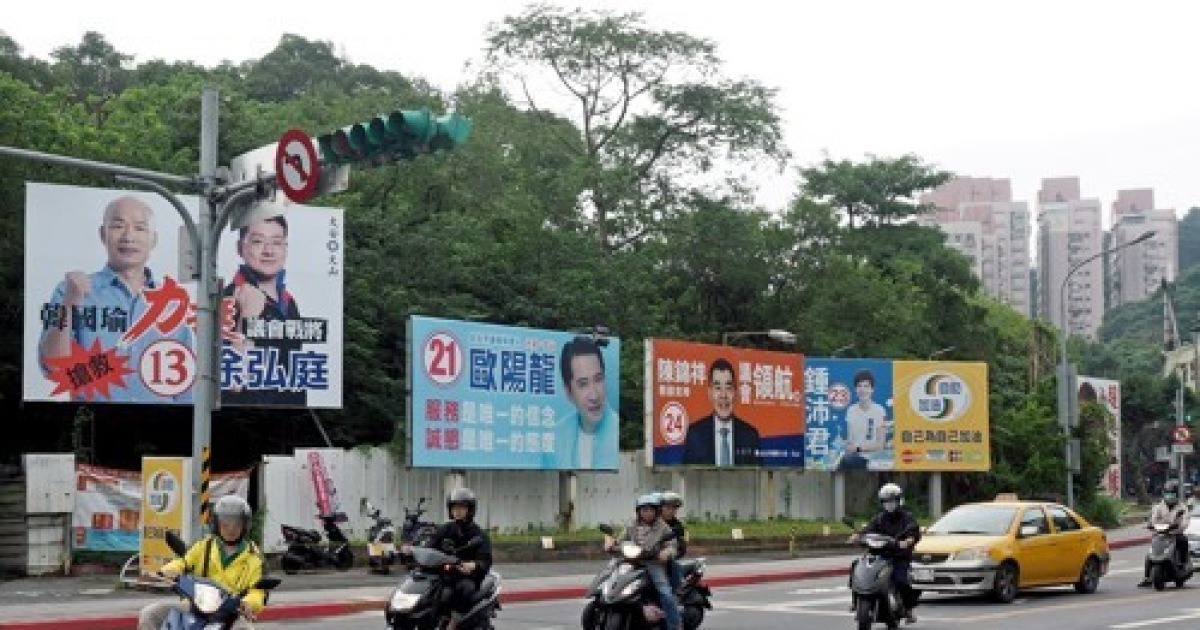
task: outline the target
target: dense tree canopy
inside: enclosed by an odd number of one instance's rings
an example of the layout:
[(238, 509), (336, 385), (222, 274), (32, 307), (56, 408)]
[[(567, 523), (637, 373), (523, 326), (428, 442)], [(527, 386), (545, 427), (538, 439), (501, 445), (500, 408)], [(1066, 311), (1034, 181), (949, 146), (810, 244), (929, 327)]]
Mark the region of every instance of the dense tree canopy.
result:
[[(347, 209), (345, 297), (345, 409), (318, 415), (337, 445), (405, 443), (406, 320), (412, 313), (558, 329), (605, 325), (623, 338), (621, 386), (622, 447), (642, 446), (642, 338), (657, 337), (719, 342), (722, 332), (784, 328), (797, 332), (799, 350), (815, 357), (852, 344), (851, 356), (916, 359), (953, 346), (946, 358), (988, 361), (998, 478), (1015, 481), (1023, 447), (1037, 443), (1043, 468), (1024, 482), (1053, 489), (1063, 470), (1052, 441), (1036, 439), (1052, 425), (1053, 334), (983, 295), (966, 259), (945, 246), (941, 234), (910, 221), (924, 210), (913, 200), (950, 177), (913, 155), (824, 162), (801, 169), (802, 184), (786, 208), (758, 208), (746, 183), (725, 179), (721, 163), (776, 168), (788, 158), (772, 90), (751, 79), (726, 79), (714, 43), (687, 34), (650, 28), (635, 14), (586, 14), (537, 6), (496, 26), (487, 42), (488, 65), (476, 81), (446, 93), (412, 76), (352, 64), (339, 57), (334, 44), (287, 35), (260, 59), (205, 68), (186, 62), (134, 61), (95, 32), (58, 49), (50, 62), (23, 57), (18, 43), (0, 34), (0, 144), (87, 157), (182, 174), (196, 172), (200, 88), (208, 83), (222, 89), (220, 161), (275, 139), (282, 130), (295, 125), (317, 133), (397, 107), (445, 110), (452, 105), (475, 122), (469, 145), (451, 154), (354, 172), (350, 190), (320, 202)], [(21, 336), (13, 333), (0, 342), (0, 403), (7, 418), (24, 418), (0, 446), (0, 458), (31, 450), (73, 449), (105, 465), (130, 465), (142, 453), (189, 451), (189, 411), (20, 403)], [(23, 224), (25, 180), (113, 187), (111, 180), (11, 159), (0, 159), (0, 285), (0, 314), (11, 331), (21, 330), (23, 248)], [(319, 443), (309, 411), (220, 411), (213, 432), (217, 468), (245, 465), (263, 454)], [(119, 422), (136, 428), (141, 442), (120, 444), (103, 429)], [(981, 475), (964, 475), (968, 494), (995, 490)], [(564, 89), (573, 96), (563, 103), (551, 97)]]

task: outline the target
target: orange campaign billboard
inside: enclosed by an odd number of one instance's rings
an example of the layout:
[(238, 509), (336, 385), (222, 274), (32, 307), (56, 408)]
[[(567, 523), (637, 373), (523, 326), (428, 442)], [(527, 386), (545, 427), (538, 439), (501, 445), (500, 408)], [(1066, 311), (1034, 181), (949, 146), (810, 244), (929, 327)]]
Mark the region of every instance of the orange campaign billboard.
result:
[(746, 467), (802, 468), (804, 461), (804, 399), (803, 356), (799, 354), (667, 340), (648, 339), (646, 343), (646, 427), (649, 465), (654, 466)]

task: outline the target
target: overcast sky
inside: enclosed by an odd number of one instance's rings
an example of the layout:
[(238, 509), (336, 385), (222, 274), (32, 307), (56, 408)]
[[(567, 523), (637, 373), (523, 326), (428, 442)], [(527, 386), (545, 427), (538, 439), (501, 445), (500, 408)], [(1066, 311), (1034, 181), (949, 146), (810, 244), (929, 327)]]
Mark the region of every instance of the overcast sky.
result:
[[(1192, 1), (1008, 0), (810, 1), (594, 0), (554, 1), (563, 6), (644, 12), (648, 26), (682, 31), (717, 42), (729, 76), (749, 76), (778, 90), (788, 143), (801, 167), (829, 157), (859, 159), (868, 153), (889, 157), (911, 152), (958, 174), (1012, 179), (1015, 198), (1035, 204), (1041, 177), (1079, 175), (1084, 196), (1100, 199), (1107, 215), (1118, 189), (1152, 187), (1159, 207), (1183, 212), (1200, 201), (1197, 153), (1200, 149), (1200, 78), (1197, 33), (1200, 4)], [(259, 58), (272, 50), (284, 32), (333, 43), (350, 61), (424, 77), (446, 90), (467, 79), (466, 61), (479, 58), (488, 24), (520, 12), (527, 2), (515, 0), (463, 0), (445, 3), (384, 3), (359, 0), (185, 3), (59, 0), (55, 2), (8, 2), (0, 28), (22, 45), (25, 54), (45, 58), (57, 46), (77, 44), (86, 30), (96, 30), (139, 63), (156, 58), (193, 61), (205, 65)], [(791, 172), (767, 182), (762, 202), (781, 206), (795, 189)]]

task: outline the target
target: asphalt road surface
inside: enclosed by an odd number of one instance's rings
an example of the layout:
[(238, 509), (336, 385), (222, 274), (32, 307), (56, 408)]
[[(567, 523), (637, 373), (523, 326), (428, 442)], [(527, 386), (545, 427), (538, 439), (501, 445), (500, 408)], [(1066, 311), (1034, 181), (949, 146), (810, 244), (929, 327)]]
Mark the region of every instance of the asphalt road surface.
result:
[[(1012, 605), (995, 604), (979, 597), (926, 595), (917, 611), (918, 624), (902, 627), (961, 630), (964, 624), (991, 630), (1011, 630), (1037, 628), (1060, 630), (1134, 629), (1165, 630), (1195, 629), (1200, 623), (1200, 580), (1179, 590), (1170, 585), (1164, 592), (1135, 588), (1142, 571), (1143, 547), (1116, 550), (1109, 574), (1102, 579), (1098, 593), (1082, 596), (1069, 587), (1023, 591)], [(845, 577), (795, 582), (721, 588), (714, 593), (714, 607), (702, 626), (706, 630), (749, 630), (781, 628), (853, 628)], [(562, 630), (579, 628), (579, 613), (584, 603), (581, 599), (506, 605), (495, 623), (498, 630)], [(343, 617), (260, 624), (259, 628), (283, 630), (338, 628), (361, 630), (384, 628), (382, 612), (371, 612)]]

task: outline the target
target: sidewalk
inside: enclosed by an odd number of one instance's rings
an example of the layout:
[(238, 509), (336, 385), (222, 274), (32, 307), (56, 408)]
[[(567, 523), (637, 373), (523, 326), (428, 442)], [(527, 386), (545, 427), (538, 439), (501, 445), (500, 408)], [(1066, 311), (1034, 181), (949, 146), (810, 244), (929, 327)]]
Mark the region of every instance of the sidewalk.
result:
[[(36, 578), (0, 583), (0, 630), (45, 630), (57, 628), (76, 630), (126, 630), (136, 625), (136, 612), (148, 602), (170, 596), (114, 589), (114, 579), (110, 576), (77, 578)], [(283, 585), (271, 594), (271, 604), (261, 617), (266, 621), (342, 615), (381, 608), (399, 580), (399, 576), (368, 576), (363, 568), (347, 572), (285, 576)], [(732, 586), (763, 582), (799, 580), (846, 575), (851, 559), (858, 555), (848, 550), (828, 550), (826, 554), (795, 559), (780, 553), (710, 557), (705, 581), (712, 587)], [(505, 564), (496, 568), (505, 578), (502, 600), (507, 603), (579, 598), (601, 564), (594, 562), (556, 562), (550, 563)], [(1117, 549), (1142, 544), (1149, 540), (1141, 526), (1130, 526), (1107, 532), (1110, 548)]]

